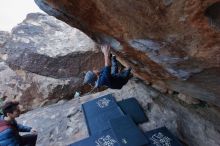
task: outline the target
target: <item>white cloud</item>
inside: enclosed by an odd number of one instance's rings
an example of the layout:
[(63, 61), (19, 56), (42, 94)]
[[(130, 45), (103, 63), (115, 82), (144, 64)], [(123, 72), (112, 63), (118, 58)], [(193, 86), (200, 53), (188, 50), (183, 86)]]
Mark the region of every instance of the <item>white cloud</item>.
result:
[(27, 14), (30, 13), (35, 12), (39, 12), (44, 13), (44, 12), (40, 10), (38, 6), (35, 4), (34, 0), (0, 0), (0, 30), (8, 31), (12, 31), (10, 30), (19, 23), (20, 23), (25, 19)]

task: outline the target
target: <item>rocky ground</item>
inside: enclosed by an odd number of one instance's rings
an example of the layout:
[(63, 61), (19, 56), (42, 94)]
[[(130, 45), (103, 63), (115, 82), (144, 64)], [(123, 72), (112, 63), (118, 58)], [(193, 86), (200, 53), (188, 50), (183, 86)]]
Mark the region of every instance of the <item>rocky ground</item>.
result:
[(61, 101), (56, 104), (47, 107), (36, 109), (25, 114), (20, 117), (19, 120), (22, 124), (30, 125), (37, 129), (39, 134), (38, 141), (38, 146), (63, 146), (82, 139), (88, 136), (87, 130), (83, 115), (81, 108), (81, 104), (85, 102), (96, 98), (102, 95), (111, 93), (119, 100), (125, 99), (131, 97), (135, 97), (142, 106), (149, 119), (149, 122), (140, 125), (141, 129), (145, 131), (151, 130), (165, 125), (169, 130), (187, 145), (192, 146), (219, 146), (220, 144), (219, 140), (220, 136), (220, 124), (219, 110), (210, 105), (205, 105), (201, 104), (197, 105), (190, 105), (183, 102), (173, 95), (172, 96), (168, 94), (164, 95), (159, 92), (150, 86), (148, 86), (138, 79), (132, 78), (127, 85), (122, 88), (122, 90), (111, 90), (109, 89), (98, 93), (75, 98), (69, 101)]

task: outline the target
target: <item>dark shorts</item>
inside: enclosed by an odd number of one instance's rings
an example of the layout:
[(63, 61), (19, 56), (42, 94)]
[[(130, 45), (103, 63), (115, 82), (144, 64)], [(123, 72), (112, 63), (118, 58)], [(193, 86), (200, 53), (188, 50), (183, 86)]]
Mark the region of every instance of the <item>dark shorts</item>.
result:
[(37, 138), (37, 134), (27, 134), (22, 136), (21, 137), (21, 146), (35, 146), (36, 144)]

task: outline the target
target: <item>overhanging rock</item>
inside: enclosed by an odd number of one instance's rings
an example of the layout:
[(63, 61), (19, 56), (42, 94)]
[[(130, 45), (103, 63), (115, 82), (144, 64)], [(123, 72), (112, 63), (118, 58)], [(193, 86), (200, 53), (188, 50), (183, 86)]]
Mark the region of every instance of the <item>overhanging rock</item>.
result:
[[(64, 21), (70, 25), (81, 30), (98, 42), (107, 42), (113, 47), (116, 54), (124, 64), (133, 68), (134, 74), (149, 83), (155, 84), (159, 81), (164, 83), (164, 87), (170, 90), (183, 93), (195, 98), (220, 106), (219, 77), (220, 75), (218, 71), (220, 64), (220, 34), (218, 30), (209, 23), (210, 15), (208, 17), (206, 12), (214, 6), (216, 12), (219, 8), (215, 4), (219, 0), (181, 0), (177, 1), (167, 0), (140, 0), (136, 1), (118, 0), (105, 1), (93, 0), (88, 1), (84, 0), (72, 0), (68, 1), (60, 0), (35, 0), (39, 7), (46, 12)], [(198, 91), (202, 94), (195, 94), (195, 92), (188, 92), (187, 86), (177, 87), (173, 88), (174, 84), (173, 80), (179, 84), (183, 81), (188, 82), (197, 88), (202, 88)], [(214, 82), (208, 82), (212, 89), (210, 90), (207, 86), (203, 86), (206, 82), (207, 77)], [(209, 101), (209, 97), (205, 98), (199, 95), (208, 95), (207, 92), (215, 96)], [(211, 76), (202, 77), (205, 72), (209, 72), (213, 71)], [(214, 20), (215, 24), (219, 22), (219, 15)], [(216, 81), (213, 77), (217, 77)], [(193, 78), (198, 81), (191, 80)]]

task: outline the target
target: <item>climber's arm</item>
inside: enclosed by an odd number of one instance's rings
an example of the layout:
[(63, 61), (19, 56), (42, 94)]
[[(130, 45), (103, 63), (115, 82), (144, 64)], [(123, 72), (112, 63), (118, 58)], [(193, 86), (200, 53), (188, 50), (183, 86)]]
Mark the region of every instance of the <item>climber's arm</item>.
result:
[(103, 45), (102, 44), (101, 49), (104, 55), (105, 66), (111, 66), (110, 53), (110, 46), (108, 45)]

